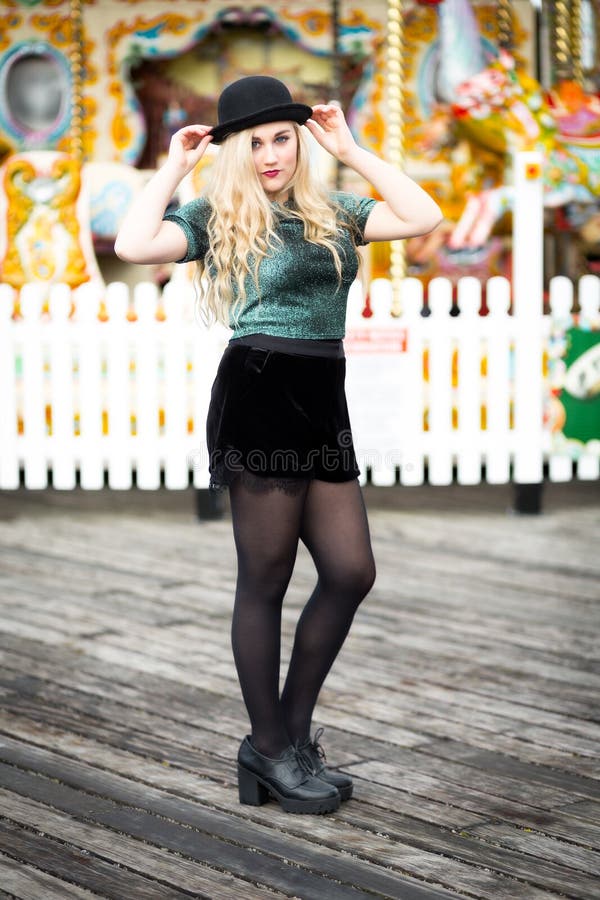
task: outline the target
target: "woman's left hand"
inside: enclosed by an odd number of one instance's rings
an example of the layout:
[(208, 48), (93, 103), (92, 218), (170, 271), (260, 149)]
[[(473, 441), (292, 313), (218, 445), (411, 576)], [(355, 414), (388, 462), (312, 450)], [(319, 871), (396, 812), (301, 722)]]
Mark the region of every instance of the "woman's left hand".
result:
[(304, 123), (321, 146), (342, 162), (357, 145), (346, 122), (342, 109), (334, 104), (319, 104), (312, 107), (313, 111), (312, 116)]

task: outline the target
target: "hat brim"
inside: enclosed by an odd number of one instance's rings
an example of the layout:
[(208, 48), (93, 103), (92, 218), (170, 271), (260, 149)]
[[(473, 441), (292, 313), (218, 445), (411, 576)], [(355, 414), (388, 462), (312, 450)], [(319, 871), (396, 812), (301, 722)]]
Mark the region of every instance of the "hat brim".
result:
[(303, 125), (312, 115), (312, 108), (304, 104), (296, 103), (275, 106), (213, 127), (210, 133), (213, 144), (219, 144), (229, 135), (253, 126), (279, 120), (291, 120)]

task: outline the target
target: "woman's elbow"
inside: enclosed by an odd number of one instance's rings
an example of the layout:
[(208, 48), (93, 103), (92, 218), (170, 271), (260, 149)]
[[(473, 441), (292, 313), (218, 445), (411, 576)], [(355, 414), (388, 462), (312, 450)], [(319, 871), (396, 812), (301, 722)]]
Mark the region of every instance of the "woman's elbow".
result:
[(423, 229), (422, 234), (428, 234), (434, 231), (444, 220), (444, 214), (440, 208), (436, 203), (436, 208), (427, 218), (423, 224)]
[(118, 234), (114, 244), (114, 251), (117, 257), (121, 260), (128, 263), (133, 263), (137, 262), (135, 253), (132, 247), (128, 247), (126, 243)]
[(432, 217), (430, 226), (427, 230), (427, 234), (429, 234), (437, 228), (444, 220), (444, 214), (438, 206), (435, 213)]

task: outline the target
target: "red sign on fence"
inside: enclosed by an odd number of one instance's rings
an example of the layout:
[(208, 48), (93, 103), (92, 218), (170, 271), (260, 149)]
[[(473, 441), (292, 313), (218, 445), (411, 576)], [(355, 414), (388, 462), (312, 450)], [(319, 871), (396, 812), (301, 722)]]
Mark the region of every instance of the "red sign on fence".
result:
[(386, 354), (407, 352), (407, 328), (349, 328), (343, 341), (347, 353), (379, 353)]

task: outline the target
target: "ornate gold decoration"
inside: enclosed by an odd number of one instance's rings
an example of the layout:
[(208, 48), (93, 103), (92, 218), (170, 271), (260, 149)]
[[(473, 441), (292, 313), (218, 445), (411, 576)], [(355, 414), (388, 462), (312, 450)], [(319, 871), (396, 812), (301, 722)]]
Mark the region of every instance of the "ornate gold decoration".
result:
[(513, 40), (513, 34), (512, 5), (511, 0), (498, 0), (498, 31), (497, 42), (500, 47), (507, 50), (512, 50)]
[(314, 36), (328, 33), (331, 27), (331, 16), (329, 12), (315, 9), (311, 9), (296, 13), (286, 10), (286, 18), (292, 21), (296, 21), (305, 33)]
[(549, 12), (550, 32), (550, 46), (554, 81), (574, 80), (583, 87), (582, 52), (581, 27), (581, 0), (551, 0)]
[(180, 33), (190, 30), (192, 25), (196, 26), (203, 16), (196, 16), (192, 19), (181, 15), (167, 14), (162, 14), (149, 19), (142, 16), (138, 16), (130, 22), (119, 21), (106, 32), (109, 85), (109, 93), (116, 101), (116, 110), (111, 123), (111, 135), (114, 143), (118, 150), (122, 150), (130, 144), (132, 135), (127, 119), (126, 111), (125, 90), (121, 72), (121, 58), (117, 56), (117, 51), (123, 38), (143, 29), (152, 29), (161, 25), (163, 30), (173, 33)]
[[(8, 203), (7, 222), (7, 251), (2, 267), (3, 280), (18, 289), (29, 281), (62, 282), (75, 287), (90, 279), (80, 241), (80, 231), (76, 207), (80, 189), (80, 166), (77, 160), (62, 156), (54, 160), (49, 175), (55, 189), (47, 202), (35, 201), (35, 181), (40, 175), (30, 161), (19, 156), (8, 159), (5, 167), (4, 188)], [(56, 250), (60, 245), (64, 251), (62, 264), (60, 253)]]
[(4, 15), (0, 20), (0, 51), (7, 49), (11, 46), (12, 40), (11, 41), (10, 31), (19, 27), (24, 19), (20, 14), (13, 12)]
[(32, 26), (37, 30), (44, 32), (48, 35), (48, 39), (52, 45), (66, 53), (71, 41), (71, 35), (72, 31), (69, 14), (65, 15), (64, 16), (57, 12), (51, 13), (36, 14), (32, 15), (30, 21)]
[[(388, 159), (394, 165), (402, 169), (404, 157), (403, 112), (403, 96), (404, 76), (402, 55), (403, 51), (403, 27), (402, 0), (388, 0), (387, 72), (388, 92)], [(400, 241), (392, 241), (390, 245), (390, 273), (392, 288), (392, 310), (395, 315), (400, 315), (401, 310), (400, 301), (401, 284), (406, 272), (406, 257), (404, 243)]]
[(570, 19), (568, 6), (565, 0), (553, 0), (550, 7), (551, 27), (551, 50), (556, 80), (567, 80), (571, 75), (570, 44)]
[(70, 0), (71, 43), (70, 58), (70, 64), (72, 76), (71, 116), (70, 129), (70, 152), (72, 156), (81, 161), (83, 157), (83, 149), (82, 132), (83, 120), (82, 97), (82, 9), (81, 0)]
[(570, 22), (571, 28), (570, 38), (572, 66), (572, 78), (581, 86), (583, 86), (582, 45), (582, 19), (581, 0), (571, 0), (571, 18)]
[[(70, 60), (73, 74), (73, 92), (71, 100), (71, 117), (79, 115), (81, 121), (75, 123), (79, 130), (77, 143), (81, 142), (80, 156), (84, 159), (92, 158), (97, 132), (92, 125), (96, 117), (97, 107), (96, 101), (88, 92), (84, 94), (85, 87), (97, 82), (97, 73), (91, 62), (95, 45), (94, 41), (85, 37), (80, 9), (78, 13), (76, 7), (82, 7), (84, 1), (88, 5), (94, 0), (70, 0), (70, 13), (66, 15), (56, 13), (36, 14), (31, 16), (30, 23), (38, 31), (44, 33), (47, 40)], [(55, 143), (55, 149), (60, 152), (74, 153), (72, 129)], [(57, 6), (65, 4), (62, 0), (52, 4)], [(73, 20), (74, 13), (78, 17), (77, 22)], [(86, 61), (85, 68), (83, 64), (84, 57)]]

